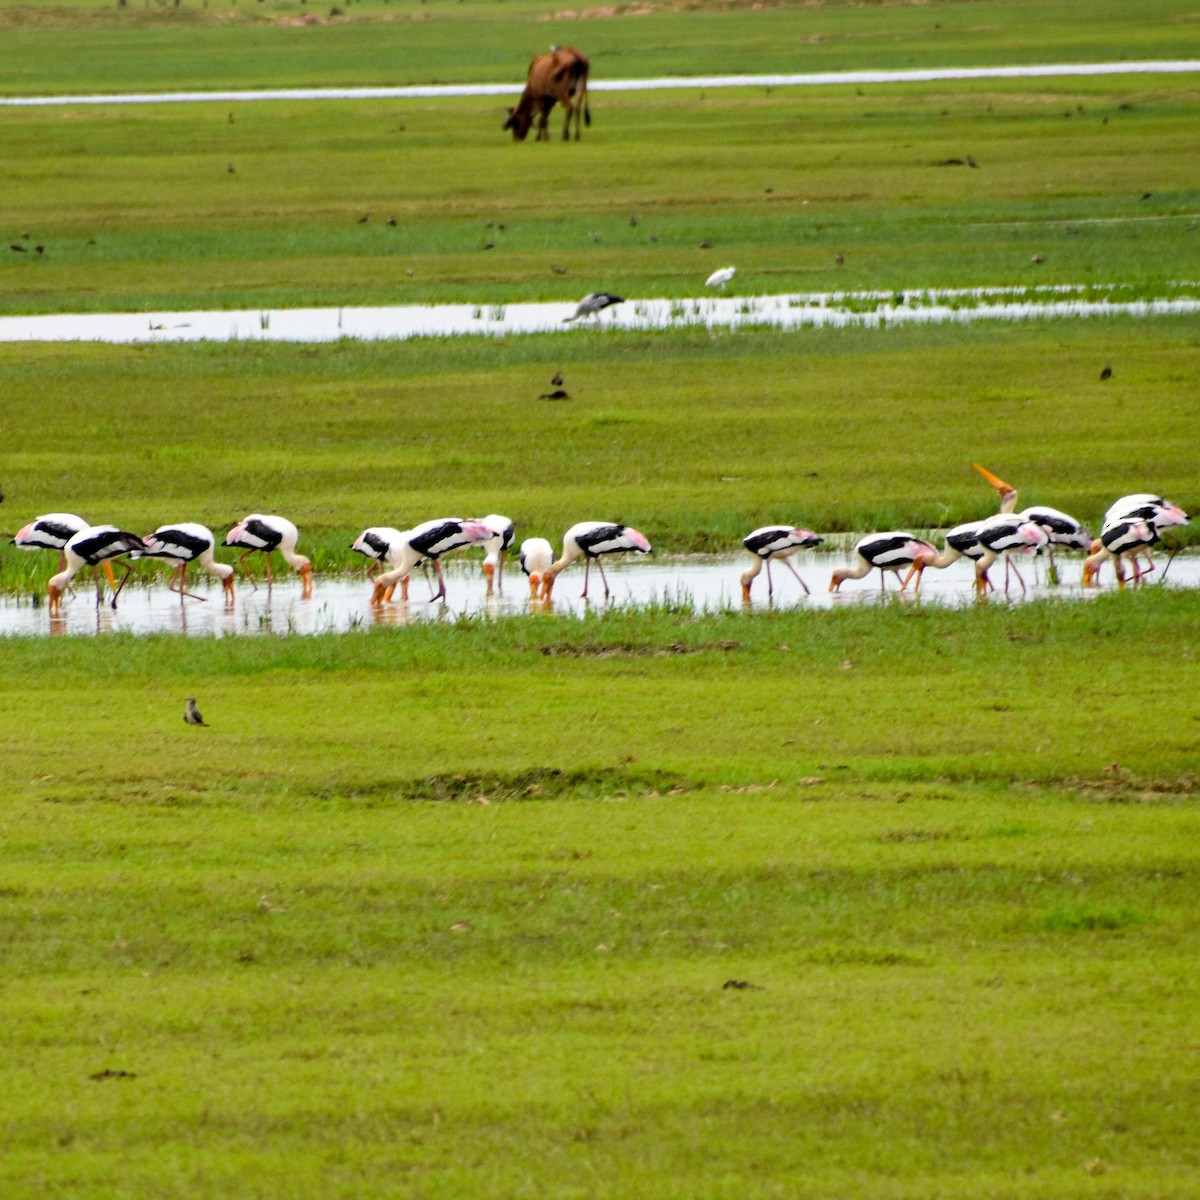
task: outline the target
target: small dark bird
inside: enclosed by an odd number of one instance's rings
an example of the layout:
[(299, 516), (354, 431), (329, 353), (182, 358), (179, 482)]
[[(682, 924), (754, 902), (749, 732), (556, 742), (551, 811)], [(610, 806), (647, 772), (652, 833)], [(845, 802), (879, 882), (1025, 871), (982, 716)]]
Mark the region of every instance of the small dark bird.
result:
[(704, 249), (711, 248), (711, 242), (706, 239), (699, 244), (699, 248)]
[(1113, 369), (1111, 365), (1105, 365), (1102, 370), (1099, 377), (1101, 381), (1105, 381), (1111, 378), (1113, 374)]
[(202, 726), (206, 725), (199, 710), (196, 707), (196, 702), (195, 698), (188, 698), (186, 702), (186, 707), (184, 717), (185, 724), (194, 725)]
[(557, 387), (562, 385), (564, 381), (564, 378), (561, 371), (557, 371), (551, 381), (553, 385)]
[(636, 227), (638, 223), (638, 219), (636, 215), (630, 217), (629, 223), (631, 227)]
[(965, 159), (966, 164), (969, 168), (976, 169), (978, 168), (978, 163), (974, 160), (972, 156), (968, 154)]
[(27, 248), (19, 243), (10, 243), (10, 250), (17, 252), (27, 252)]
[(564, 323), (569, 323), (585, 316), (596, 316), (606, 308), (624, 302), (624, 298), (605, 292), (589, 293), (579, 303), (573, 315), (563, 319)]
[(236, 173), (236, 169), (233, 163), (229, 163), (227, 166), (227, 173), (232, 174)]
[(44, 254), (44, 245), (39, 243), (35, 245), (35, 250), (38, 255)]
[(566, 400), (570, 398), (568, 393), (564, 390), (560, 388), (550, 392), (541, 394), (538, 399), (555, 401), (562, 400)]
[(843, 253), (839, 252), (835, 257), (835, 261), (839, 266), (844, 264), (845, 259)]
[(357, 223), (363, 224), (368, 222), (371, 214), (367, 213), (357, 219)]
[(560, 275), (565, 274), (565, 268), (556, 265), (552, 265), (552, 270), (556, 275)]
[(1045, 262), (1045, 256), (1038, 254), (1036, 254), (1031, 257), (1031, 262), (1036, 264), (1040, 264)]
[(495, 248), (495, 241), (489, 241), (481, 248), (484, 250), (490, 250)]
[(1149, 199), (1155, 194), (1151, 191), (1147, 191), (1142, 194), (1141, 199), (1144, 201)]
[(387, 219), (386, 224), (391, 227), (395, 227), (397, 223), (394, 216)]

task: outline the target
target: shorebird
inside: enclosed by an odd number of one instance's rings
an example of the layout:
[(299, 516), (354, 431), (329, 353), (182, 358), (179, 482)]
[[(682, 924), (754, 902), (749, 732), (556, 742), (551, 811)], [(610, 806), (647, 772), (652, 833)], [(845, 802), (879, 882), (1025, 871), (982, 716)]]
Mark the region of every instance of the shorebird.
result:
[(604, 587), (606, 600), (611, 596), (600, 556), (612, 553), (630, 551), (649, 554), (651, 546), (647, 538), (638, 531), (622, 524), (595, 521), (577, 523), (567, 530), (563, 538), (563, 555), (546, 569), (542, 577), (542, 599), (550, 600), (556, 576), (579, 556), (585, 557), (585, 577), (582, 598), (587, 597), (591, 561), (597, 561)]
[(808, 587), (788, 559), (800, 550), (813, 547), (821, 543), (825, 539), (807, 529), (787, 526), (769, 526), (754, 530), (743, 539), (743, 546), (754, 558), (754, 562), (740, 577), (744, 601), (749, 602), (752, 582), (766, 565), (769, 597), (773, 596), (773, 582), (771, 576), (771, 563), (773, 559), (781, 561), (795, 576), (806, 594), (810, 594)]
[(196, 701), (193, 696), (192, 698), (187, 698), (184, 719), (185, 723), (190, 725), (207, 726), (200, 712), (196, 707)]

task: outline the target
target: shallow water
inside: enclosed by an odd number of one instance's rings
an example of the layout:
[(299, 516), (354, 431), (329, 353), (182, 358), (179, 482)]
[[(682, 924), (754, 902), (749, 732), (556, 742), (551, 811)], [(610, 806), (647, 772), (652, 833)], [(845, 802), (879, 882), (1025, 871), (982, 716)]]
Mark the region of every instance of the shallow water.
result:
[[(497, 336), (557, 332), (566, 335), (575, 328), (613, 327), (625, 330), (648, 331), (693, 327), (730, 328), (751, 325), (788, 329), (838, 327), (880, 328), (900, 324), (936, 324), (1040, 318), (1179, 315), (1200, 313), (1200, 295), (1129, 301), (1094, 298), (1103, 288), (1066, 287), (916, 290), (896, 292), (798, 293), (757, 296), (711, 295), (686, 299), (630, 299), (594, 317), (564, 324), (575, 308), (575, 301), (486, 305), (456, 304), (376, 307), (197, 311), (165, 313), (59, 314), (0, 318), (0, 341), (93, 341), (119, 344), (210, 341), (328, 342), (344, 338), (378, 340), (479, 335)], [(1200, 285), (1183, 283), (1176, 286), (1200, 291)]]
[[(65, 603), (62, 618), (51, 619), (43, 602), (35, 607), (28, 598), (0, 597), (0, 635), (91, 635), (110, 632), (210, 636), (338, 632), (380, 624), (396, 625), (470, 617), (485, 618), (545, 611), (531, 606), (527, 581), (512, 562), (506, 569), (503, 593), (488, 599), (478, 561), (446, 562), (447, 603), (429, 604), (430, 589), (419, 573), (413, 577), (409, 602), (370, 606), (372, 583), (360, 576), (317, 578), (312, 599), (301, 599), (299, 578), (289, 575), (269, 589), (239, 581), (233, 606), (225, 607), (220, 586), (193, 585), (207, 600), (183, 599), (162, 586), (126, 588), (115, 611), (106, 604), (98, 608), (89, 582)], [(650, 557), (608, 561), (605, 568), (612, 592), (611, 605), (687, 604), (705, 612), (741, 607), (740, 575), (752, 560), (741, 554), (733, 556)], [(754, 583), (751, 610), (831, 607), (882, 602), (878, 573), (844, 583), (839, 594), (827, 591), (832, 570), (848, 562), (848, 556), (808, 553), (791, 559), (812, 592), (807, 597), (783, 564), (774, 565), (775, 597), (769, 605), (765, 570)], [(1084, 599), (1115, 587), (1111, 567), (1105, 566), (1099, 591), (1080, 589), (1081, 558), (1060, 555), (1061, 586), (1047, 584), (1045, 561), (1019, 563), (1030, 590), (1023, 597), (1014, 579), (1010, 602), (1047, 598)], [(960, 560), (943, 571), (926, 572), (918, 601), (906, 593), (898, 600), (961, 607), (975, 602), (972, 568)], [(602, 580), (593, 568), (588, 602), (581, 599), (584, 566), (574, 563), (556, 582), (552, 611), (576, 615), (605, 609)], [(1183, 553), (1171, 563), (1166, 587), (1200, 587), (1200, 553)], [(997, 563), (991, 574), (1000, 589), (988, 602), (1003, 603), (1003, 566)], [(897, 602), (897, 584), (889, 575), (884, 603)], [(1158, 586), (1167, 558), (1159, 554), (1158, 569), (1147, 586)]]

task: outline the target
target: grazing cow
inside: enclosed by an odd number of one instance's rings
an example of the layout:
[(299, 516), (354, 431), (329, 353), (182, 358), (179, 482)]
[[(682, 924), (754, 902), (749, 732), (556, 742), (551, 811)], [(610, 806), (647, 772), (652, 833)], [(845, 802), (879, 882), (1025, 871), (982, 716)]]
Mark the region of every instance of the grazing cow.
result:
[(555, 103), (561, 103), (567, 113), (562, 138), (569, 141), (572, 116), (575, 120), (575, 139), (580, 140), (580, 113), (590, 127), (590, 113), (587, 102), (587, 81), (589, 68), (588, 59), (573, 47), (561, 47), (548, 54), (537, 56), (530, 65), (527, 83), (516, 107), (508, 110), (510, 115), (502, 128), (512, 130), (514, 140), (523, 141), (535, 119), (539, 120), (536, 141), (549, 140), (547, 127), (549, 114)]

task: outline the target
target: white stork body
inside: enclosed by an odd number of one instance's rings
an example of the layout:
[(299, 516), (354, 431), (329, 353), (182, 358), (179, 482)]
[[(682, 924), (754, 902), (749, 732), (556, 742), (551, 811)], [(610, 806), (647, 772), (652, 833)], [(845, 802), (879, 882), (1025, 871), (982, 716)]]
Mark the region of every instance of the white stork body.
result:
[(607, 292), (588, 293), (579, 303), (573, 315), (563, 319), (563, 323), (569, 323), (586, 316), (597, 316), (606, 308), (624, 302), (623, 298)]
[[(1127, 495), (1114, 502), (1106, 513), (1102, 528), (1106, 528), (1117, 522), (1139, 520), (1148, 522), (1158, 534), (1166, 528), (1184, 525), (1188, 522), (1188, 514), (1177, 505), (1158, 495), (1144, 493)], [(1136, 580), (1156, 569), (1148, 544), (1132, 551), (1130, 559)], [(1139, 570), (1137, 562), (1138, 553), (1146, 559), (1146, 568)]]
[(185, 522), (160, 527), (143, 539), (145, 549), (131, 553), (131, 558), (148, 557), (160, 558), (176, 564), (168, 589), (178, 592), (181, 598), (188, 597), (203, 600), (207, 598), (189, 593), (185, 590), (187, 568), (193, 561), (208, 574), (221, 580), (227, 603), (233, 601), (235, 570), (231, 565), (216, 562), (213, 556), (216, 542), (212, 531), (202, 524)]
[(438, 582), (438, 589), (430, 600), (443, 599), (446, 594), (445, 583), (440, 566), (440, 558), (449, 552), (493, 538), (496, 531), (479, 519), (441, 518), (425, 522), (404, 533), (398, 552), (388, 559), (395, 564), (394, 569), (378, 576), (370, 603), (377, 605), (390, 598), (395, 584), (409, 575), (414, 566), (424, 561), (432, 562)]
[[(29, 551), (41, 549), (59, 550), (58, 571), (64, 571), (67, 565), (65, 546), (74, 535), (90, 527), (84, 519), (75, 514), (67, 513), (51, 513), (37, 517), (21, 529), (12, 540), (17, 547)], [(104, 561), (100, 565), (106, 573), (114, 592), (116, 587), (110, 562)]]
[(297, 528), (290, 520), (274, 515), (251, 514), (235, 525), (225, 537), (223, 545), (244, 548), (238, 560), (239, 564), (252, 553), (263, 552), (266, 556), (266, 573), (268, 585), (273, 584), (272, 555), (277, 549), (289, 565), (297, 571), (302, 581), (302, 594), (306, 598), (312, 594), (312, 570), (310, 560), (295, 551), (300, 534)]
[[(1119, 587), (1124, 589), (1125, 581), (1122, 559), (1125, 555), (1133, 555), (1146, 550), (1158, 540), (1158, 532), (1152, 521), (1135, 518), (1118, 518), (1105, 524), (1091, 554), (1084, 562), (1082, 584), (1084, 588), (1096, 586), (1095, 579), (1101, 565), (1106, 558), (1113, 558)], [(1135, 564), (1135, 582), (1141, 578)]]
[(711, 287), (720, 287), (723, 291), (726, 284), (731, 281), (736, 273), (735, 267), (731, 266), (717, 270), (710, 275), (706, 281), (706, 286)]
[[(856, 566), (835, 570), (831, 578), (830, 591), (837, 591), (844, 580), (864, 578), (873, 568), (881, 571), (881, 591), (884, 590), (885, 572), (890, 571), (899, 576), (900, 570), (911, 567), (916, 560), (924, 555), (937, 556), (937, 550), (931, 543), (906, 531), (890, 531), (868, 535), (855, 544)], [(917, 590), (921, 581), (918, 576)]]
[(531, 600), (537, 600), (542, 579), (554, 560), (553, 547), (547, 539), (537, 537), (523, 540), (519, 552), (519, 562), (521, 570), (529, 577)]
[(479, 519), (493, 531), (493, 536), (481, 542), (485, 552), (482, 569), (487, 581), (487, 595), (493, 595), (494, 581), (496, 590), (502, 591), (504, 553), (512, 546), (515, 535), (515, 526), (512, 520), (502, 515), (492, 514)]
[[(984, 521), (978, 528), (978, 538), (983, 551), (976, 563), (976, 587), (981, 593), (989, 586), (988, 571), (998, 556), (1005, 555), (1006, 573), (1006, 595), (1008, 590), (1009, 556), (1014, 553), (1033, 553), (1050, 543), (1050, 536), (1042, 526), (1015, 513), (1000, 513)], [(1014, 563), (1011, 568), (1021, 584), (1023, 594), (1027, 590), (1023, 578)]]
[(88, 522), (73, 513), (52, 513), (39, 516), (22, 528), (12, 539), (13, 544), (24, 550), (50, 549), (60, 551), (59, 570), (66, 568), (64, 549), (71, 537), (89, 527)]
[(580, 555), (585, 558), (585, 577), (582, 598), (587, 597), (591, 561), (595, 560), (599, 566), (607, 600), (611, 594), (600, 558), (604, 555), (623, 552), (650, 553), (651, 546), (647, 538), (640, 532), (622, 524), (594, 521), (576, 523), (566, 531), (563, 537), (563, 554), (547, 568), (542, 578), (542, 598), (549, 601), (558, 574)]
[[(85, 528), (71, 537), (64, 548), (66, 567), (47, 582), (50, 616), (59, 616), (63, 593), (77, 572), (84, 566), (96, 566), (135, 551), (144, 550), (144, 543), (137, 535), (123, 531), (112, 525), (103, 525)], [(115, 586), (111, 606), (115, 609), (120, 591), (132, 570), (129, 564), (124, 564), (126, 569), (120, 585)], [(97, 584), (97, 605), (102, 601), (101, 584)]]
[(797, 579), (806, 595), (811, 593), (789, 559), (802, 549), (811, 548), (822, 543), (824, 539), (810, 530), (798, 527), (780, 526), (768, 526), (754, 530), (743, 539), (743, 546), (753, 557), (752, 565), (740, 576), (744, 602), (749, 602), (752, 583), (766, 565), (769, 598), (773, 596), (773, 583), (770, 569), (772, 559), (782, 561)]

